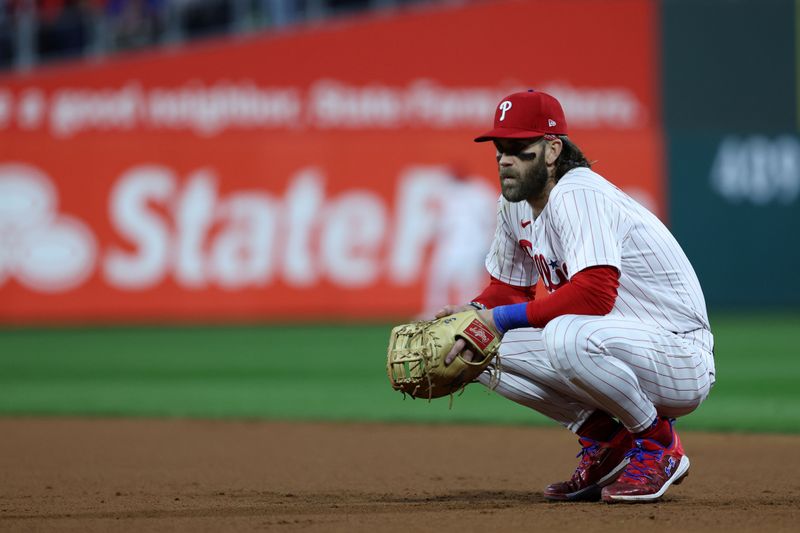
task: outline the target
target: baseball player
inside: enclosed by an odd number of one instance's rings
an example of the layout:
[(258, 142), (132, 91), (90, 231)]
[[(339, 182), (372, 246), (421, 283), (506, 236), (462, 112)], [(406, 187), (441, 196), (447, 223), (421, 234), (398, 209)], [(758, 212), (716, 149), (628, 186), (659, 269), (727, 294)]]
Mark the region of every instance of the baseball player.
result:
[[(581, 151), (567, 136), (567, 124), (560, 103), (548, 94), (531, 90), (508, 95), (497, 107), (493, 129), (474, 140), (494, 142), (502, 194), (498, 201), (497, 229), (486, 263), (492, 282), (470, 305), (482, 309), (479, 314), (503, 333), (499, 383), (493, 383), (488, 370), (478, 380), (505, 397), (542, 413), (576, 433), (581, 447), (580, 461), (571, 479), (545, 487), (544, 496), (551, 500), (655, 501), (687, 475), (690, 462), (673, 427), (674, 418), (693, 412), (707, 396), (714, 382), (713, 342), (703, 294), (694, 270), (678, 243), (659, 219), (593, 170)], [(445, 359), (448, 363), (460, 352), (467, 360), (472, 356), (464, 341), (459, 339)], [(534, 288), (540, 278), (551, 296), (535, 301)], [(443, 316), (469, 307), (446, 306), (436, 316)]]

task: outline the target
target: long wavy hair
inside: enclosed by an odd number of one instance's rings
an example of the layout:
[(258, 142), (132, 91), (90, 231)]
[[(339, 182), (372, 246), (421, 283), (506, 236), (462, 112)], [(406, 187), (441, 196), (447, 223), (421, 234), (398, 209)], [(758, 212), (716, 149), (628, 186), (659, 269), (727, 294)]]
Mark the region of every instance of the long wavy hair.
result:
[(593, 162), (588, 160), (584, 155), (580, 148), (565, 135), (559, 135), (558, 137), (562, 142), (563, 147), (561, 153), (556, 161), (556, 165), (554, 178), (557, 183), (569, 170), (580, 167), (591, 168)]

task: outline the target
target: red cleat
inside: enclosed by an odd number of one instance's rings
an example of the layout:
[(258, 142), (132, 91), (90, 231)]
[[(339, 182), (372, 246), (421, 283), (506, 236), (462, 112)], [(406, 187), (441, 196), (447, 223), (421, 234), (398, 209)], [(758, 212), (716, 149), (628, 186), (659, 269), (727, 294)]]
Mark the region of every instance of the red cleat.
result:
[(677, 433), (671, 428), (673, 436), (670, 446), (665, 446), (651, 439), (638, 439), (634, 441), (634, 448), (626, 454), (629, 462), (622, 473), (615, 482), (602, 489), (602, 500), (608, 503), (625, 502), (631, 503), (640, 502), (650, 502), (658, 500), (672, 484), (679, 484), (687, 476), (690, 463), (689, 459), (685, 454)]
[(603, 487), (613, 482), (629, 462), (626, 454), (629, 450), (632, 442), (630, 433), (621, 428), (608, 443), (582, 437), (578, 439), (582, 449), (578, 455), (581, 459), (570, 480), (549, 485), (544, 489), (544, 497), (549, 500), (558, 501), (599, 501)]

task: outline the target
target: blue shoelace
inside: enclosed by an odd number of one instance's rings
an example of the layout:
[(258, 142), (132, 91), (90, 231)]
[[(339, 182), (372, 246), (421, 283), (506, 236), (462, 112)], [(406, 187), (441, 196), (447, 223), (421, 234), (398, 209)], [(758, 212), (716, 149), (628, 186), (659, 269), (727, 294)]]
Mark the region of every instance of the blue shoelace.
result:
[(581, 451), (576, 455), (576, 459), (583, 456), (588, 455), (596, 451), (601, 447), (596, 442), (586, 447), (582, 447)]
[(646, 460), (651, 460), (655, 462), (660, 461), (663, 456), (664, 450), (651, 451), (643, 449), (638, 441), (636, 447), (629, 451), (626, 456), (630, 461), (624, 472), (623, 476), (636, 480), (641, 480), (646, 479), (651, 480), (652, 478), (649, 472), (653, 472), (655, 468), (647, 466)]
[(600, 446), (595, 440), (591, 445), (583, 447), (580, 452), (576, 456), (576, 458), (582, 458), (579, 464), (576, 468), (573, 477), (578, 476), (583, 469), (589, 466), (591, 462), (591, 455), (601, 448)]

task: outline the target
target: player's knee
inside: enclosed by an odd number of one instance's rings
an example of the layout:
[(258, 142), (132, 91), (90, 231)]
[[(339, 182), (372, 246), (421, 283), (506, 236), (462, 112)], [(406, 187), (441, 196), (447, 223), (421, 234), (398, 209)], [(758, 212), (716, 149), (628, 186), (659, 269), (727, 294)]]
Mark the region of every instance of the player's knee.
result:
[(574, 335), (574, 329), (572, 326), (572, 315), (565, 315), (556, 318), (550, 321), (543, 330), (543, 339), (546, 352), (554, 369), (561, 374), (568, 377), (574, 374), (574, 369), (577, 341)]

